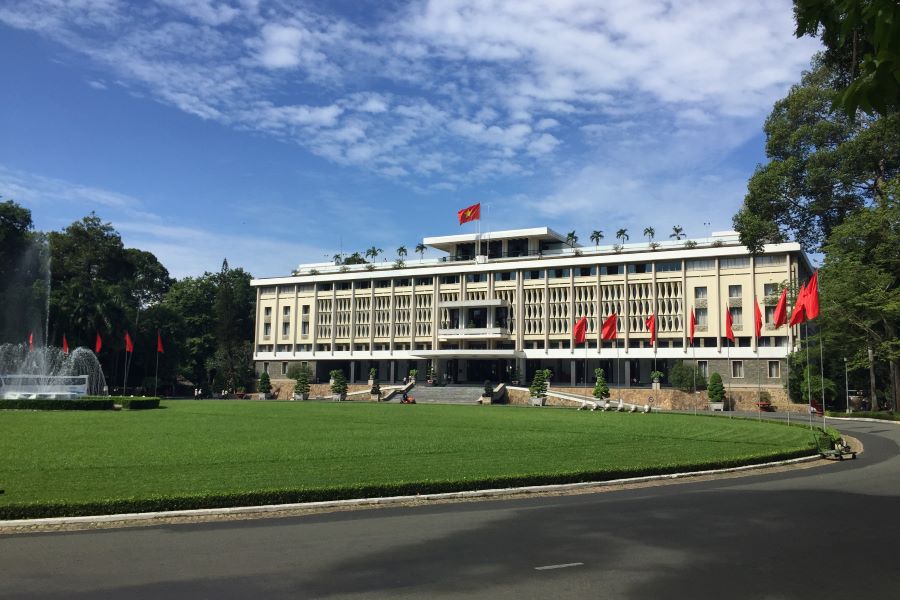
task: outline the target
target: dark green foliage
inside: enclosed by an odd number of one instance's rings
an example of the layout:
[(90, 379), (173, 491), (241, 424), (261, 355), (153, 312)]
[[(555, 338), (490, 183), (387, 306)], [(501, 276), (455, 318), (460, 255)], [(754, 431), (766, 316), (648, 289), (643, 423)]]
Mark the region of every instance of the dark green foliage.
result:
[(329, 375), (332, 382), (330, 388), (333, 394), (343, 397), (346, 395), (348, 388), (348, 382), (342, 370), (337, 369), (329, 372)]
[(114, 400), (109, 397), (84, 397), (75, 399), (62, 399), (58, 400), (50, 399), (0, 399), (0, 409), (13, 410), (75, 410), (79, 411), (90, 410), (112, 410), (114, 407)]
[(124, 409), (134, 410), (155, 409), (160, 407), (160, 398), (156, 397), (118, 397), (114, 400)]
[(832, 417), (872, 418), (874, 419), (885, 420), (900, 421), (900, 414), (889, 411), (885, 412), (865, 411), (855, 411), (849, 414), (842, 410), (828, 410), (826, 412), (827, 416)]
[(713, 372), (710, 376), (707, 388), (707, 394), (710, 402), (723, 402), (725, 399), (725, 389), (721, 377), (718, 372)]
[(531, 396), (537, 398), (542, 398), (546, 397), (552, 373), (549, 369), (539, 369), (535, 371), (532, 383), (529, 389)]
[(483, 386), (483, 396), (491, 396), (493, 392), (493, 386), (490, 380), (485, 380)]
[(592, 394), (594, 398), (601, 400), (609, 397), (610, 393), (608, 385), (606, 381), (604, 369), (598, 368), (594, 370), (596, 382)]
[(292, 366), (293, 375), (290, 376), (296, 381), (294, 390), (295, 394), (309, 394), (310, 390), (310, 380), (312, 376), (310, 368), (305, 364), (301, 364), (294, 369)]
[(260, 374), (257, 388), (259, 392), (266, 394), (270, 393), (272, 388), (271, 384), (270, 377), (266, 371)]
[(676, 363), (669, 371), (668, 378), (670, 384), (677, 389), (685, 392), (689, 392), (706, 389), (706, 380), (696, 367), (684, 362)]

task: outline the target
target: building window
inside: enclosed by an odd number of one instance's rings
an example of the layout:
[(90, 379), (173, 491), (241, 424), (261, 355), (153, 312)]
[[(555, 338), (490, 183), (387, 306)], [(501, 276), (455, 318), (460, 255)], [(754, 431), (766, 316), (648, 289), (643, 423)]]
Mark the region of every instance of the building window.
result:
[(369, 280), (366, 280), (362, 281), (356, 281), (354, 284), (355, 289), (369, 289), (371, 286), (371, 281)]
[(410, 287), (410, 281), (412, 281), (408, 278), (403, 278), (405, 279), (399, 279), (395, 280), (395, 287)]
[(649, 263), (632, 263), (628, 265), (627, 270), (629, 274), (637, 274), (652, 273), (652, 265)]
[(306, 321), (301, 323), (301, 335), (306, 338), (309, 334), (309, 323), (310, 322)]
[(551, 278), (569, 278), (569, 269), (550, 269), (549, 272)]
[(516, 272), (512, 271), (508, 271), (506, 272), (499, 272), (495, 274), (495, 279), (498, 281), (516, 281)]
[(601, 275), (619, 275), (623, 273), (621, 265), (602, 265), (600, 271)]
[(724, 270), (729, 269), (748, 268), (750, 265), (750, 257), (733, 257), (731, 258), (724, 258), (720, 259), (720, 269)]
[(287, 373), (288, 367), (288, 363), (286, 362), (282, 362), (281, 365), (281, 375), (286, 375)]
[(317, 290), (320, 291), (331, 291), (332, 289), (332, 283), (328, 282), (325, 282), (317, 284)]
[(695, 300), (708, 299), (708, 292), (707, 287), (694, 287), (694, 294)]
[(688, 271), (705, 270), (711, 270), (715, 269), (715, 259), (700, 259), (698, 260), (690, 260), (686, 262), (686, 267)]
[(270, 337), (271, 333), (271, 323), (264, 323), (263, 330), (263, 337), (266, 338)]
[(341, 281), (343, 282), (338, 282), (336, 285), (338, 290), (349, 290), (352, 288), (353, 282), (351, 281)]
[(302, 308), (302, 314), (305, 316), (309, 315), (310, 310), (310, 306), (308, 305), (303, 305)]
[(744, 378), (743, 360), (735, 360), (731, 362), (732, 378)]
[(264, 362), (263, 365), (263, 372), (267, 374), (269, 373), (269, 364), (268, 362)]
[(429, 286), (433, 285), (433, 277), (416, 277), (415, 280), (415, 286)]
[(661, 262), (656, 264), (656, 272), (676, 272), (681, 271), (681, 261), (670, 261), (668, 262)]
[(766, 325), (770, 326), (774, 326), (774, 315), (776, 307), (772, 306), (765, 306), (765, 321)]
[(487, 279), (487, 273), (470, 273), (466, 275), (466, 281), (469, 283), (476, 283), (485, 282)]
[(584, 266), (576, 268), (576, 276), (583, 277), (590, 277), (596, 275), (596, 266)]
[(708, 361), (704, 360), (697, 360), (697, 369), (699, 374), (704, 378), (708, 378)]
[(524, 279), (529, 280), (535, 280), (544, 278), (544, 270), (532, 270), (530, 271), (524, 271)]
[(784, 265), (786, 262), (786, 255), (765, 255), (756, 257), (756, 265), (761, 266)]
[(764, 297), (768, 298), (780, 294), (781, 288), (780, 284), (776, 283), (765, 283), (763, 287), (764, 287)]
[(732, 324), (734, 328), (742, 328), (742, 307), (730, 307), (729, 310), (732, 320)]
[(283, 309), (283, 318), (285, 319), (289, 319), (290, 317), (290, 307), (288, 306), (284, 306)]
[(780, 379), (780, 362), (777, 360), (769, 360), (768, 363), (768, 377), (771, 379)]
[(459, 275), (445, 275), (440, 277), (440, 284), (459, 284)]
[(708, 325), (708, 308), (696, 308), (695, 311), (696, 326), (706, 328)]
[(742, 285), (729, 285), (728, 290), (728, 295), (729, 299), (740, 299), (742, 296)]
[(285, 322), (283, 323), (282, 324), (282, 337), (288, 337), (290, 330), (290, 324), (289, 322)]
[(271, 307), (265, 307), (264, 310), (264, 316), (269, 318), (271, 317), (272, 309)]

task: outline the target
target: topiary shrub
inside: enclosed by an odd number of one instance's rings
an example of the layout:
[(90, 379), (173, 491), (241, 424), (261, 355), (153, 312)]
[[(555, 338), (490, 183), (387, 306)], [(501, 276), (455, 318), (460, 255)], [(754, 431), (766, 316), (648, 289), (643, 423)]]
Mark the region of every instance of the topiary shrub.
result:
[(134, 410), (153, 409), (159, 408), (160, 404), (160, 398), (156, 397), (123, 397), (117, 399), (118, 401), (124, 409)]
[(724, 402), (725, 396), (725, 390), (721, 376), (718, 372), (713, 372), (710, 377), (707, 389), (707, 394), (710, 402)]
[(272, 388), (270, 378), (267, 372), (263, 372), (260, 376), (258, 382), (258, 392), (265, 394), (269, 394)]
[(542, 399), (546, 397), (552, 373), (549, 369), (538, 369), (535, 372), (531, 386), (528, 388), (532, 397)]
[(312, 375), (311, 371), (307, 365), (301, 363), (294, 373), (295, 384), (294, 393), (300, 395), (302, 400), (308, 398), (310, 391), (310, 380)]
[(485, 380), (483, 386), (483, 392), (482, 397), (488, 397), (492, 396), (493, 390), (493, 386), (490, 380)]
[(337, 396), (341, 400), (345, 399), (348, 387), (348, 384), (342, 370), (332, 370), (329, 374), (332, 382), (330, 388), (332, 393)]
[(592, 395), (595, 399), (601, 400), (609, 397), (610, 395), (609, 387), (605, 379), (605, 371), (601, 367), (594, 370), (596, 380)]

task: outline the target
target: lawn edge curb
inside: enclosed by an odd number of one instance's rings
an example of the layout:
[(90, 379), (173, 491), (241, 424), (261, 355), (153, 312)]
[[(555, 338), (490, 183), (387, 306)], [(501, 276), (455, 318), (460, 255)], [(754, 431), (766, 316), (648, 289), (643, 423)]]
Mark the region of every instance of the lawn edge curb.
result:
[(571, 491), (587, 488), (597, 488), (736, 473), (782, 466), (790, 466), (819, 460), (820, 456), (816, 454), (798, 458), (734, 467), (597, 481), (450, 492), (424, 494), (268, 505), (198, 509), (68, 517), (54, 517), (34, 519), (0, 520), (0, 535), (5, 531), (31, 527), (88, 524), (140, 522), (183, 517), (208, 517), (242, 515), (256, 515), (296, 510), (380, 506), (427, 501), (482, 498), (501, 498), (508, 496)]

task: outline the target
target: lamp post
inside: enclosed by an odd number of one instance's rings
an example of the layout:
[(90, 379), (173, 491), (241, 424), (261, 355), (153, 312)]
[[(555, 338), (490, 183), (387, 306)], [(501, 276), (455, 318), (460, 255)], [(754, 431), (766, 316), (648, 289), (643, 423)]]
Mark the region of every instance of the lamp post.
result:
[(848, 364), (847, 359), (845, 356), (843, 359), (845, 366), (845, 383), (846, 405), (846, 413), (848, 414), (850, 413), (849, 402), (849, 394), (848, 371)]

